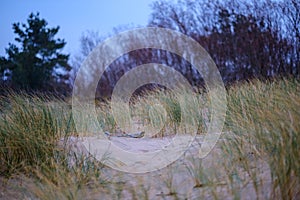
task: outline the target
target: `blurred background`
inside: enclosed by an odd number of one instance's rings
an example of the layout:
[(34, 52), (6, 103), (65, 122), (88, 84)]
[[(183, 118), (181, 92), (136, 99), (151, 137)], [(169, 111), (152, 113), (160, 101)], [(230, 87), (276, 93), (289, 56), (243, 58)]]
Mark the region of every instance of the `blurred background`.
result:
[[(105, 39), (120, 32), (140, 27), (162, 27), (178, 31), (189, 36), (201, 44), (214, 60), (227, 87), (237, 82), (254, 79), (267, 80), (277, 77), (299, 77), (300, 67), (300, 41), (300, 3), (296, 0), (279, 0), (251, 1), (237, 0), (232, 1), (224, 0), (189, 0), (167, 1), (163, 0), (89, 1), (32, 1), (12, 1), (1, 1), (0, 14), (1, 20), (0, 59), (0, 76), (1, 92), (4, 93), (8, 88), (13, 90), (30, 92), (34, 91), (55, 93), (64, 96), (70, 95), (77, 71), (83, 61), (94, 48)], [(192, 86), (199, 87), (206, 87), (200, 73), (189, 63), (173, 53), (155, 49), (142, 49), (125, 54), (114, 62), (108, 67), (98, 83), (97, 98), (109, 98), (116, 82), (129, 70), (139, 65), (154, 62), (171, 66), (185, 76)], [(87, 86), (97, 77), (92, 71), (87, 73)]]

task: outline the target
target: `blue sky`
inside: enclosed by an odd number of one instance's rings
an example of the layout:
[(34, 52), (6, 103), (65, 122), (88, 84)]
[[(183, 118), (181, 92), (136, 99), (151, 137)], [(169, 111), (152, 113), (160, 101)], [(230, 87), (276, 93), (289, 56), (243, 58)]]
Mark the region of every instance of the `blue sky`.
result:
[(0, 5), (0, 56), (5, 55), (5, 48), (8, 47), (8, 43), (10, 42), (14, 43), (14, 38), (15, 36), (12, 29), (12, 23), (17, 22), (25, 23), (28, 17), (31, 12), (39, 12), (41, 17), (45, 19), (50, 27), (61, 26), (57, 36), (66, 40), (67, 44), (63, 52), (74, 54), (79, 51), (79, 40), (82, 33), (88, 30), (94, 31), (98, 31), (100, 35), (106, 35), (111, 32), (114, 27), (118, 27), (120, 25), (132, 24), (137, 25), (146, 25), (148, 21), (151, 10), (150, 3), (156, 0), (74, 0), (21, 0), (1, 0)]

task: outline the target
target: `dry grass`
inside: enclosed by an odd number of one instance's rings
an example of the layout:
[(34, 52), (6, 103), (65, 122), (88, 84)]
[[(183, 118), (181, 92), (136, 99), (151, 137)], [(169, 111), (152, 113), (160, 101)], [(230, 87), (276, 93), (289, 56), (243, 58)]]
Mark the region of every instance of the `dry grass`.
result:
[[(269, 82), (253, 81), (234, 86), (227, 91), (228, 108), (224, 130), (231, 134), (223, 134), (217, 146), (211, 154), (203, 160), (191, 155), (184, 157), (179, 161), (162, 170), (148, 174), (138, 175), (122, 174), (103, 166), (89, 155), (75, 156), (75, 163), (71, 167), (68, 163), (68, 158), (72, 152), (65, 146), (57, 145), (59, 139), (68, 137), (77, 134), (73, 123), (70, 105), (62, 101), (47, 97), (12, 94), (1, 98), (0, 133), (0, 173), (9, 182), (17, 174), (23, 174), (21, 187), (15, 191), (33, 196), (38, 199), (93, 199), (97, 198), (108, 199), (114, 198), (131, 199), (190, 199), (196, 198), (215, 199), (243, 199), (251, 194), (251, 198), (262, 199), (298, 199), (300, 194), (300, 81), (293, 79), (286, 79)], [(135, 98), (131, 105), (132, 111), (129, 116), (140, 123), (140, 128), (147, 128), (159, 131), (155, 137), (162, 137), (170, 134), (188, 132), (187, 126), (195, 126), (200, 134), (207, 130), (209, 111), (205, 109), (210, 103), (205, 93), (191, 96), (184, 93), (180, 96), (174, 96), (171, 92), (161, 91), (154, 91), (146, 94), (141, 98)], [(112, 132), (117, 130), (118, 126), (111, 113), (110, 106), (106, 103), (98, 103), (97, 110), (99, 124), (104, 129)], [(182, 124), (182, 112), (188, 112), (192, 117)]]
[(272, 194), (274, 198), (293, 199), (299, 194), (300, 188), (300, 150), (300, 93), (300, 84), (298, 80), (286, 80), (278, 80), (268, 83), (263, 83), (259, 81), (255, 81), (232, 88), (228, 94), (228, 102), (227, 127), (235, 134), (230, 139), (229, 145), (226, 150), (236, 158), (240, 157), (244, 161), (242, 164), (244, 169), (249, 172), (249, 174), (254, 180), (256, 171), (250, 170), (250, 164), (244, 158), (248, 156), (258, 157), (267, 162), (270, 169), (272, 180)]

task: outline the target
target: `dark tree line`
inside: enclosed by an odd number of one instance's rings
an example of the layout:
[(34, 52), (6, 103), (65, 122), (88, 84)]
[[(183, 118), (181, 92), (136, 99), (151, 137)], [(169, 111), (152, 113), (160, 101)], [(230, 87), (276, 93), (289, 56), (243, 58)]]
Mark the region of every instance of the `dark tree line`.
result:
[[(201, 44), (208, 52), (215, 62), (226, 85), (229, 85), (237, 81), (246, 80), (254, 78), (258, 78), (263, 80), (278, 77), (287, 76), (300, 77), (300, 43), (299, 39), (300, 15), (300, 4), (298, 0), (275, 1), (270, 0), (264, 1), (250, 1), (236, 0), (232, 1), (204, 0), (182, 0), (176, 2), (172, 1), (158, 0), (152, 4), (152, 13), (148, 25), (151, 27), (159, 27), (172, 29), (188, 35)], [(199, 86), (203, 86), (204, 82), (200, 75), (190, 63), (173, 53), (155, 49), (141, 49), (126, 54), (111, 64), (99, 83), (97, 91), (98, 96), (109, 96), (115, 84), (119, 79), (125, 73), (139, 65), (151, 62), (165, 64), (174, 68), (186, 77), (192, 85)], [(82, 38), (82, 48), (87, 56), (89, 52), (85, 46), (95, 47), (97, 43), (93, 34), (89, 34)], [(133, 44), (137, 41), (132, 40)]]
[[(174, 1), (158, 0), (152, 4), (152, 12), (148, 22), (148, 27), (162, 27), (178, 31), (194, 39), (206, 49), (215, 62), (226, 85), (239, 81), (257, 78), (264, 80), (284, 76), (300, 77), (300, 3), (296, 0), (277, 1), (273, 0), (258, 1), (234, 0), (184, 0)], [(65, 40), (54, 39), (60, 27), (48, 28), (45, 20), (39, 18), (39, 14), (30, 14), (26, 24), (14, 23), (13, 27), (18, 45), (10, 44), (6, 51), (8, 56), (0, 58), (0, 77), (1, 85), (5, 85), (15, 89), (62, 92), (68, 91), (73, 84), (77, 70), (83, 61), (96, 46), (105, 39), (94, 32), (89, 32), (82, 36), (81, 41), (80, 54), (75, 57), (71, 64), (73, 71), (68, 63), (69, 56), (61, 53), (62, 48), (66, 45)], [(162, 50), (147, 48), (133, 51), (123, 55), (112, 63), (105, 72), (98, 83), (97, 96), (102, 97), (110, 96), (117, 81), (127, 72), (137, 66), (147, 63), (158, 63), (171, 66), (185, 76), (193, 86), (204, 86), (202, 75), (191, 64), (174, 53)], [(86, 77), (82, 82), (82, 87), (88, 88), (94, 81), (98, 81), (97, 64), (86, 71)], [(133, 27), (121, 27), (115, 29), (113, 34), (121, 30), (131, 29)], [(134, 46), (138, 41), (132, 38), (130, 45)], [(177, 41), (171, 41), (178, 46), (185, 46)], [(146, 71), (143, 76), (147, 75)], [(177, 77), (173, 77), (175, 81)]]
[[(289, 0), (281, 2), (275, 1), (243, 1), (239, 0), (231, 1), (212, 1), (200, 0), (194, 1), (189, 0), (185, 1), (180, 1), (175, 4), (170, 1), (158, 1), (153, 4), (153, 13), (149, 25), (174, 29), (192, 37), (204, 47), (210, 54), (216, 63), (222, 75), (225, 82), (229, 83), (241, 80), (256, 78), (266, 79), (278, 76), (294, 76), (299, 77), (300, 73), (299, 57), (300, 53), (299, 45), (300, 9), (300, 5), (299, 1), (293, 0)], [(194, 70), (189, 67), (187, 75), (190, 80), (195, 80)]]

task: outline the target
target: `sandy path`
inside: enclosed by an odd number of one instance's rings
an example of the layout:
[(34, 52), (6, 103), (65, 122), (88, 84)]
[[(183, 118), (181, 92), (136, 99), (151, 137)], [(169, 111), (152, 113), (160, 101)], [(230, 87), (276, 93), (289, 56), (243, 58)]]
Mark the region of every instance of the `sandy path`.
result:
[[(218, 197), (222, 199), (232, 199), (230, 192), (230, 186), (225, 184), (227, 176), (226, 172), (222, 170), (221, 160), (226, 158), (222, 157), (220, 148), (217, 145), (208, 156), (203, 159), (198, 159), (199, 146), (202, 142), (204, 136), (197, 136), (188, 149), (180, 158), (166, 167), (159, 170), (147, 173), (135, 174), (122, 172), (112, 169), (106, 167), (102, 174), (109, 180), (115, 183), (110, 186), (107, 194), (95, 192), (93, 198), (109, 199), (113, 196), (118, 199), (116, 188), (116, 185), (121, 184), (123, 189), (118, 195), (122, 195), (122, 199), (132, 199), (135, 193), (147, 193), (149, 199), (175, 199), (176, 195), (180, 199), (213, 199), (211, 187), (205, 183), (199, 187), (195, 187), (196, 185), (194, 175), (192, 175), (190, 169), (194, 170), (192, 173), (201, 173), (204, 171), (211, 173), (212, 177), (217, 174), (218, 180), (214, 180), (214, 191), (218, 193)], [(124, 150), (131, 153), (137, 153), (154, 152), (160, 150), (171, 143), (172, 138), (142, 138), (142, 139), (118, 137), (112, 137), (110, 142)], [(260, 198), (264, 199), (270, 195), (270, 181), (269, 170), (266, 164), (262, 163), (260, 169), (263, 183), (260, 189), (267, 192), (262, 192)], [(77, 138), (72, 138), (77, 145), (75, 151), (83, 153), (87, 153), (86, 144), (90, 143), (97, 146), (103, 144), (100, 138), (81, 138), (79, 143)], [(241, 186), (240, 191), (240, 195), (241, 199), (256, 199), (256, 194), (252, 183), (249, 180), (248, 184)], [(245, 179), (250, 179), (245, 172), (240, 172)], [(90, 151), (91, 154), (97, 154), (96, 150), (91, 148)], [(137, 167), (135, 164), (128, 167)]]

